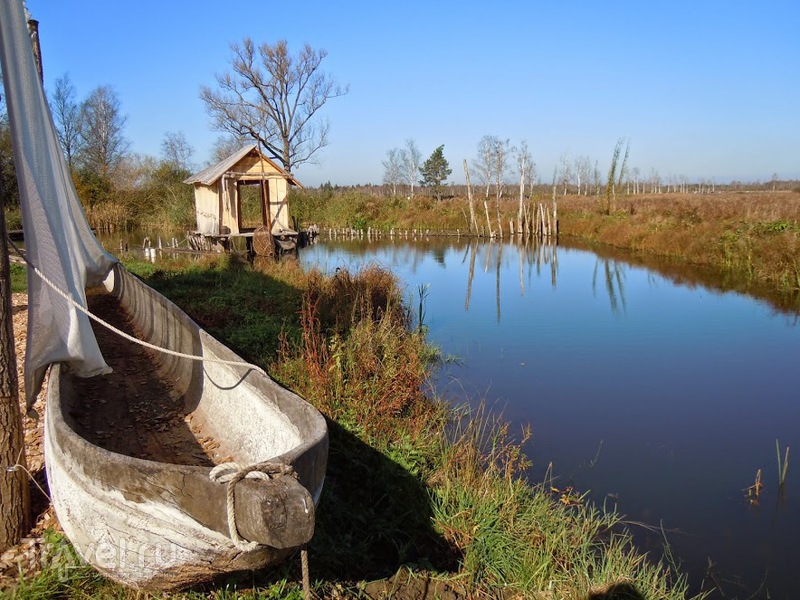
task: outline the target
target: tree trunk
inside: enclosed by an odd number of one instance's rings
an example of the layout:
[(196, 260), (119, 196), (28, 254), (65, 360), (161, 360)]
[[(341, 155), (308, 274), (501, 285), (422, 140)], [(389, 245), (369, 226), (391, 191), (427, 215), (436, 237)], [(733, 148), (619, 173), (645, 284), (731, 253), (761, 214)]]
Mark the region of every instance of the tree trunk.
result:
[(517, 221), (517, 230), (519, 235), (523, 234), (522, 233), (522, 229), (523, 203), (525, 183), (525, 165), (523, 161), (520, 170), (520, 180), (519, 201)]
[(6, 242), (5, 203), (5, 189), (0, 189), (0, 457), (0, 553), (19, 542), (27, 528), (30, 501), (26, 470), (26, 464), (22, 420), (19, 408), (17, 368), (14, 339), (12, 315), (10, 269)]
[(488, 201), (484, 199), (484, 205), (486, 217), (487, 225), (487, 229), (489, 233), (489, 238), (494, 238), (495, 234), (492, 230), (491, 225), (489, 212)]
[(478, 231), (478, 227), (475, 212), (474, 205), (467, 160), (464, 158), (464, 168), (466, 180), (468, 201), (470, 213), (470, 232), (474, 231), (477, 235)]

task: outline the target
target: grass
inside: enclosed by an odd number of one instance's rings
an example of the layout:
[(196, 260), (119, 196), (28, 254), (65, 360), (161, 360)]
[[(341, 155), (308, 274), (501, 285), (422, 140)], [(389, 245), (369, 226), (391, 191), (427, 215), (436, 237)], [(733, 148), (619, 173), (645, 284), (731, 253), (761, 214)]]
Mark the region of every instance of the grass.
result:
[[(156, 267), (146, 262), (127, 261), (127, 266), (184, 308), (189, 314), (249, 359), (268, 367), (273, 376), (314, 403), (328, 419), (331, 446), (326, 482), (317, 515), (317, 531), (309, 547), (312, 583), (317, 596), (336, 598), (364, 597), (371, 581), (385, 579), (397, 583), (399, 572), (408, 575), (400, 588), (428, 589), (431, 581), (448, 586), (462, 597), (601, 598), (624, 592), (633, 598), (676, 599), (686, 596), (686, 581), (663, 564), (656, 563), (636, 550), (620, 516), (587, 505), (579, 498), (565, 506), (547, 485), (528, 484), (523, 477), (529, 462), (522, 449), (531, 431), (512, 432), (502, 418), (482, 408), (474, 410), (445, 406), (424, 391), (439, 354), (428, 344), (392, 274), (378, 267), (326, 276), (316, 271), (303, 272), (293, 261), (250, 265), (228, 256)], [(37, 578), (21, 580), (10, 598), (64, 597), (145, 598), (149, 595), (124, 589), (102, 578), (73, 555), (61, 536), (49, 540), (66, 562), (49, 561)], [(291, 560), (275, 569), (256, 573), (240, 573), (174, 596), (182, 598), (301, 598), (299, 561)]]

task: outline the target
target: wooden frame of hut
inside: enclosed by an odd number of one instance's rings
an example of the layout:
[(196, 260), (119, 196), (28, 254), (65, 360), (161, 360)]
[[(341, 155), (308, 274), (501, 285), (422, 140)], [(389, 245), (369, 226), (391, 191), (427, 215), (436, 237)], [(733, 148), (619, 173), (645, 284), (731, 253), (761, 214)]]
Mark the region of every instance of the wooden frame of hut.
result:
[(194, 188), (197, 230), (188, 234), (190, 247), (199, 250), (230, 249), (233, 238), (245, 238), (249, 250), (253, 248), (253, 237), (257, 240), (262, 236), (274, 241), (279, 250), (293, 249), (297, 242), (298, 232), (292, 228), (287, 197), (289, 185), (303, 187), (295, 178), (258, 150), (257, 145), (253, 144), (241, 149), (215, 165), (210, 166), (185, 180), (185, 184), (192, 184)]

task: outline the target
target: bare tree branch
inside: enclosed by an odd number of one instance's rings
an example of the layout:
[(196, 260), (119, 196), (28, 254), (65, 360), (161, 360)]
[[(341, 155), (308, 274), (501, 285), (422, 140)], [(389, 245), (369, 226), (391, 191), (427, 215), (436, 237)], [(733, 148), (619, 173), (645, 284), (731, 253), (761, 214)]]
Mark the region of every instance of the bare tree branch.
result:
[(239, 138), (252, 139), (279, 160), (287, 171), (312, 159), (328, 142), (329, 122), (319, 117), (318, 113), (328, 100), (344, 95), (349, 91), (348, 86), (342, 87), (321, 70), (321, 63), (327, 55), (326, 50), (314, 50), (308, 43), (295, 55), (290, 54), (286, 40), (280, 40), (273, 45), (265, 43), (257, 47), (249, 36), (240, 44), (232, 43), (231, 72), (217, 76), (217, 91), (203, 85), (200, 95), (216, 129), (228, 132)]

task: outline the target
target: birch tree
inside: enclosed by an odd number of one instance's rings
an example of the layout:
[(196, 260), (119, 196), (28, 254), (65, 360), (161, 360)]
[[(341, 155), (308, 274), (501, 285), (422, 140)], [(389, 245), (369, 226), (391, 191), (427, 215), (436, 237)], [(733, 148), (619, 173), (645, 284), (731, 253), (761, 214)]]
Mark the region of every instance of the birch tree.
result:
[(414, 188), (419, 176), (422, 159), (421, 153), (413, 139), (406, 139), (406, 147), (402, 153), (403, 172), (405, 180), (409, 187), (409, 193), (410, 197), (414, 198)]
[(522, 235), (522, 229), (525, 191), (526, 185), (533, 181), (535, 174), (535, 167), (528, 149), (527, 142), (523, 140), (519, 148), (516, 153), (516, 159), (517, 171), (519, 175), (519, 199), (517, 221), (517, 232)]
[(391, 186), (392, 190), (392, 196), (397, 196), (397, 185), (403, 181), (403, 150), (397, 148), (393, 148), (387, 151), (387, 157), (382, 163), (384, 170), (384, 175), (383, 179), (384, 183)]
[(589, 182), (592, 167), (590, 158), (585, 155), (575, 157), (574, 164), (574, 175), (578, 196), (583, 191), (584, 195), (588, 194)]
[(489, 135), (485, 135), (480, 140), (478, 144), (478, 150), (476, 158), (473, 161), (473, 169), (476, 173), (478, 178), (485, 187), (485, 199), (488, 199), (493, 178), (494, 166), (494, 156), (495, 148), (499, 140), (496, 136)]
[(510, 145), (510, 140), (501, 140), (497, 139), (495, 143), (493, 158), (493, 172), (495, 183), (496, 217), (498, 225), (498, 231), (501, 238), (503, 234), (500, 203), (509, 169), (509, 164), (513, 149)]
[(638, 166), (631, 169), (631, 177), (633, 184), (633, 194), (639, 194), (640, 192), (639, 185), (641, 176), (641, 172)]
[[(478, 226), (475, 211), (471, 184), (467, 159), (464, 158), (463, 165), (467, 190), (469, 210), (470, 212), (470, 231), (478, 234)], [(467, 306), (469, 302), (469, 294), (467, 300)]]
[(121, 111), (121, 104), (115, 91), (107, 85), (97, 87), (82, 104), (80, 109), (79, 148), (76, 158), (82, 167), (105, 179), (112, 175), (129, 150), (130, 142), (125, 138), (123, 133), (127, 118)]
[(560, 157), (559, 161), (561, 170), (560, 169), (561, 176), (560, 181), (563, 188), (563, 195), (567, 195), (569, 186), (572, 178), (572, 172), (570, 163), (568, 153), (564, 152)]

